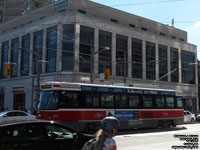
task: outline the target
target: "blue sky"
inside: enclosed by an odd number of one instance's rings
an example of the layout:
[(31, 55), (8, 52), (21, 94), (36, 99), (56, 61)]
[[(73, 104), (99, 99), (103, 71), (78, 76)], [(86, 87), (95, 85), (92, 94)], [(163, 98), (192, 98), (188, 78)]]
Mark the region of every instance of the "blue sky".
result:
[(137, 15), (146, 18), (165, 24), (171, 25), (172, 18), (173, 20), (174, 18), (174, 27), (187, 31), (188, 35), (188, 42), (198, 46), (197, 47), (198, 58), (200, 61), (200, 0), (90, 0), (99, 3), (118, 9)]

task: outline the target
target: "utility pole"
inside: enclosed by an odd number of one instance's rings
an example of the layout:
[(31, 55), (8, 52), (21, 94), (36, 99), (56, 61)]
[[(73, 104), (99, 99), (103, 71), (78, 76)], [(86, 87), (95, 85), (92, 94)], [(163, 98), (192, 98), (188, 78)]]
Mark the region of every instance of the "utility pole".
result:
[(37, 54), (38, 58), (38, 62), (37, 60), (38, 65), (37, 78), (37, 86), (36, 99), (36, 108), (37, 110), (37, 105), (39, 101), (40, 97), (40, 81), (41, 67), (41, 50), (40, 50), (36, 53), (34, 54)]
[(110, 47), (104, 47), (104, 48), (100, 50), (95, 52), (92, 50), (91, 52), (91, 56), (90, 69), (91, 74), (90, 75), (90, 83), (92, 84), (94, 79), (93, 78), (94, 74), (93, 76), (94, 72), (94, 55), (98, 54), (106, 50), (110, 50)]

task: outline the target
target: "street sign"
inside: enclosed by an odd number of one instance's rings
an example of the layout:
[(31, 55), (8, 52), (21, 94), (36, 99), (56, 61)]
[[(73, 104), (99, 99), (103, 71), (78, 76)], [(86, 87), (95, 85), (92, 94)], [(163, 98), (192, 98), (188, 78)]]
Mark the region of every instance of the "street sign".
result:
[(61, 9), (67, 6), (68, 4), (67, 0), (65, 0), (61, 1), (61, 2), (54, 5), (54, 10), (56, 11)]

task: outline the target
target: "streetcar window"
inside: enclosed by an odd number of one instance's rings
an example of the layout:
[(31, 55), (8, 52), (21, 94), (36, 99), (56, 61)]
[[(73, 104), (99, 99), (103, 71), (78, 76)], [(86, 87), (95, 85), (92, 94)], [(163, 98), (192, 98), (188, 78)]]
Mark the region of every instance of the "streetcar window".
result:
[(155, 100), (155, 107), (157, 108), (161, 108), (165, 106), (165, 98), (163, 97), (156, 97)]
[(140, 103), (139, 100), (139, 96), (131, 95), (129, 97), (129, 107), (133, 108), (138, 107)]
[(58, 97), (58, 91), (44, 91), (41, 93), (40, 100), (38, 105), (38, 109), (40, 110), (44, 110), (44, 109), (48, 110), (52, 109), (50, 110), (54, 110), (57, 109)]
[(86, 94), (85, 95), (85, 106), (88, 107), (92, 107), (90, 108), (97, 107), (99, 106), (99, 95), (95, 93), (96, 94), (88, 93)]
[(178, 108), (182, 108), (183, 106), (183, 102), (181, 97), (177, 97), (177, 106)]
[(62, 91), (60, 97), (59, 107), (62, 108), (66, 108), (77, 107), (79, 106), (78, 99), (78, 93), (74, 92), (64, 91)]
[(172, 108), (174, 108), (174, 97), (166, 97), (166, 106)]
[(101, 94), (101, 107), (104, 107), (113, 108), (114, 102), (114, 96), (111, 94)]
[(153, 96), (143, 96), (143, 107), (147, 108), (151, 108), (153, 106), (152, 97)]
[(117, 94), (115, 97), (116, 103), (116, 107), (119, 108), (127, 108), (127, 97), (128, 96), (124, 95)]

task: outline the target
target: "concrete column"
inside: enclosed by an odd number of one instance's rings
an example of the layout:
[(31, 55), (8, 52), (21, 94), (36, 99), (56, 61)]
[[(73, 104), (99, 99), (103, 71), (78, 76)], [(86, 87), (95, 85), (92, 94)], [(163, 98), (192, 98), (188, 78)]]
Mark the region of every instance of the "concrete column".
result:
[[(170, 51), (171, 53), (170, 47), (167, 47), (167, 59), (168, 63), (167, 61), (168, 66), (167, 67), (168, 71), (167, 72), (169, 73), (171, 70), (171, 65), (170, 63), (171, 61), (170, 62), (171, 58), (170, 56), (171, 54)], [(171, 81), (171, 74), (168, 74), (168, 80), (170, 83)]]
[(112, 76), (116, 76), (116, 33), (112, 33)]
[(142, 41), (142, 58), (143, 72), (143, 79), (146, 79), (146, 42), (144, 41)]
[(128, 37), (128, 56), (127, 60), (128, 64), (128, 77), (132, 77), (132, 38), (130, 37)]
[(8, 40), (8, 63), (11, 63), (11, 51), (12, 47), (11, 44), (11, 40)]
[(56, 67), (56, 71), (59, 72), (62, 70), (62, 65), (61, 67), (62, 63), (62, 34), (63, 32), (62, 31), (63, 27), (62, 29), (62, 24), (61, 23), (57, 25), (57, 51), (55, 52), (57, 52), (56, 56), (57, 54), (56, 63), (57, 61)]
[[(33, 62), (34, 63), (33, 61), (36, 61), (34, 60), (33, 59), (34, 54), (31, 52), (30, 52), (29, 57), (29, 74), (33, 74), (32, 75), (34, 74), (33, 70), (35, 69), (33, 68), (34, 66)], [(32, 31), (30, 34), (30, 51), (33, 51), (35, 50), (33, 48), (34, 44), (33, 46), (34, 40), (34, 34)]]
[[(42, 60), (46, 60), (47, 50), (46, 48), (47, 34), (46, 26), (44, 24), (43, 29), (43, 39), (42, 52)], [(43, 63), (41, 64), (42, 68), (42, 73), (45, 73), (46, 71), (46, 63)]]
[[(2, 67), (2, 42), (0, 42), (0, 63), (1, 61), (0, 66), (0, 71), (3, 72)], [(1, 73), (0, 76), (1, 78)]]
[(75, 24), (75, 41), (74, 46), (75, 44), (74, 49), (74, 72), (79, 72), (79, 51), (80, 37), (80, 24)]
[[(195, 84), (198, 85), (198, 64), (197, 57), (197, 53), (195, 53)], [(199, 105), (198, 104), (198, 106), (199, 106)]]
[(17, 74), (18, 77), (21, 76), (21, 66), (22, 52), (22, 48), (21, 50), (22, 46), (22, 36), (19, 36), (19, 46), (18, 59), (18, 74), (17, 72), (18, 76)]
[(156, 71), (155, 75), (155, 79), (158, 80), (159, 80), (159, 44), (157, 43), (155, 43), (155, 66), (156, 64), (155, 68), (156, 66), (155, 71)]
[(182, 73), (181, 69), (182, 71), (181, 62), (181, 49), (178, 49), (178, 58), (179, 62), (178, 60), (178, 65), (179, 79), (179, 83), (183, 82), (182, 81)]
[[(97, 29), (95, 29), (94, 38), (94, 53), (99, 51), (99, 30)], [(94, 69), (94, 73), (98, 74), (98, 72), (99, 68), (98, 70), (99, 64), (98, 66), (99, 62), (99, 53), (96, 53), (94, 56), (94, 62), (92, 63), (94, 63), (93, 67), (94, 65), (93, 71)]]

